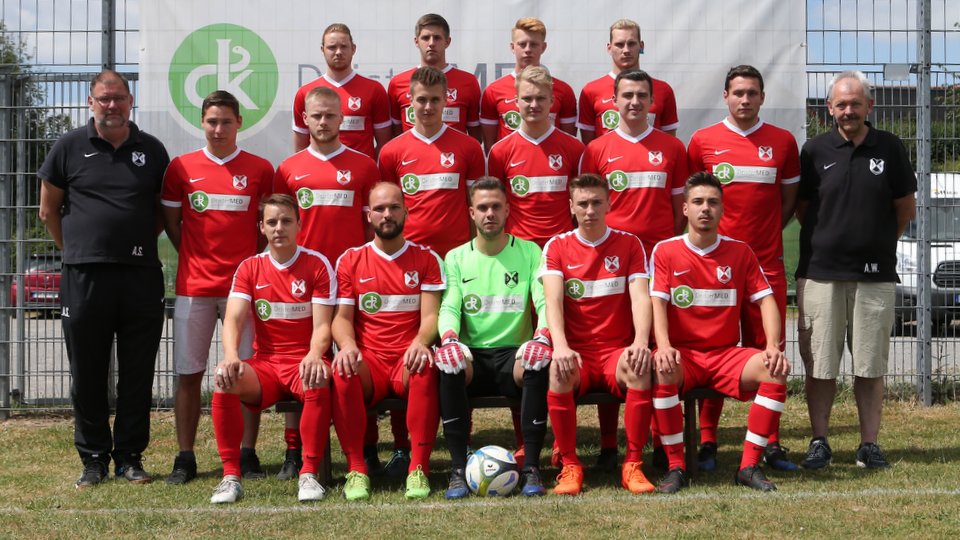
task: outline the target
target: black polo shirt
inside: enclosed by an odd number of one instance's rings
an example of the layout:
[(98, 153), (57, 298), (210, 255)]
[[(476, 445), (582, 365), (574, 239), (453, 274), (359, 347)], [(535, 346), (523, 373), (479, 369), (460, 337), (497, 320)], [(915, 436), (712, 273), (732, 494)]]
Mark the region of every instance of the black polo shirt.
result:
[(800, 256), (796, 276), (824, 280), (890, 282), (898, 281), (896, 270), (897, 221), (893, 201), (917, 191), (917, 180), (902, 141), (894, 134), (870, 127), (864, 142), (856, 148), (842, 137), (836, 129), (807, 141), (801, 152), (801, 176), (798, 198), (809, 203), (800, 232)]
[(68, 132), (55, 143), (37, 174), (65, 192), (64, 206), (62, 211), (63, 259), (64, 264), (103, 263), (117, 263), (147, 266), (160, 266), (157, 248), (158, 202), (164, 172), (170, 160), (162, 142), (143, 132), (131, 121), (129, 138), (118, 148), (98, 136), (92, 118), (87, 126)]

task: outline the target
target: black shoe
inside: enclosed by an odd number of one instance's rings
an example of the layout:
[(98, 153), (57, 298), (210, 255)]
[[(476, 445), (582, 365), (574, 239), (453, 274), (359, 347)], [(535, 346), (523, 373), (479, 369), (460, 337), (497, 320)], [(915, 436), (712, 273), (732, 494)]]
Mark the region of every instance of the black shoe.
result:
[(377, 446), (375, 445), (364, 446), (363, 451), (364, 460), (368, 469), (368, 475), (371, 476), (381, 473), (383, 466), (379, 458)]
[(169, 476), (165, 480), (167, 484), (174, 485), (182, 485), (197, 477), (197, 465), (195, 460), (179, 455), (174, 459), (173, 469)]
[(753, 465), (739, 470), (734, 477), (735, 484), (749, 487), (756, 490), (764, 492), (777, 490), (775, 484), (767, 479), (759, 466)]
[(786, 457), (788, 450), (777, 443), (771, 443), (766, 446), (763, 455), (763, 461), (775, 469), (781, 471), (795, 471), (798, 467)]
[(804, 468), (811, 469), (819, 469), (825, 467), (831, 463), (832, 459), (832, 451), (825, 439), (821, 438), (811, 440), (806, 457), (801, 464)]
[(528, 497), (541, 496), (547, 494), (540, 474), (538, 468), (534, 467), (530, 467), (523, 470), (521, 473), (523, 484), (521, 494)]
[(152, 476), (143, 469), (141, 456), (137, 455), (130, 455), (118, 462), (115, 469), (115, 474), (118, 478), (122, 477), (132, 483), (139, 484), (144, 484), (152, 482)]
[(663, 446), (654, 446), (653, 450), (652, 459), (652, 463), (655, 468), (663, 470), (667, 470), (669, 466), (669, 462), (665, 451)]
[(280, 470), (277, 475), (277, 480), (290, 480), (299, 478), (299, 472), (303, 465), (302, 458), (302, 453), (301, 449), (287, 449), (285, 455), (285, 460), (282, 465)]
[(659, 493), (671, 494), (679, 492), (684, 487), (688, 484), (688, 480), (686, 472), (681, 467), (675, 467), (677, 468), (670, 469), (664, 478), (660, 482), (656, 491)]
[(890, 466), (879, 446), (874, 443), (861, 443), (856, 454), (856, 463), (858, 467), (870, 469), (878, 469), (889, 468)]
[(468, 496), (470, 492), (465, 478), (464, 469), (453, 469), (451, 472), (447, 489), (445, 492), (445, 498), (449, 500), (455, 500), (464, 498)]
[(95, 486), (104, 481), (108, 473), (108, 465), (105, 463), (96, 459), (88, 459), (84, 464), (83, 472), (75, 484), (76, 489), (84, 489)]
[(716, 442), (706, 442), (701, 445), (698, 454), (698, 464), (699, 470), (707, 472), (714, 471), (717, 467), (717, 457), (718, 447)]
[(594, 467), (595, 470), (611, 474), (617, 473), (619, 469), (618, 464), (619, 458), (617, 448), (601, 448)]
[(385, 473), (392, 478), (403, 478), (407, 476), (410, 463), (410, 457), (409, 450), (405, 449), (395, 449), (390, 459), (384, 468)]
[(266, 478), (266, 473), (262, 468), (258, 457), (256, 453), (255, 449), (251, 449), (241, 448), (240, 467), (241, 475), (243, 479), (254, 480), (258, 480)]

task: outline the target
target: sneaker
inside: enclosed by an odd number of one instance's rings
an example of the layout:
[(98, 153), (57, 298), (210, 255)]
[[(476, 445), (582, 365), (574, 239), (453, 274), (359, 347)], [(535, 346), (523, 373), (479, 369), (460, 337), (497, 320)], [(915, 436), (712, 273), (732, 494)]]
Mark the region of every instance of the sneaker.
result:
[(775, 484), (767, 479), (758, 465), (753, 465), (739, 470), (735, 475), (734, 482), (737, 485), (743, 485), (762, 492), (777, 491)]
[(115, 473), (117, 478), (123, 477), (131, 483), (138, 484), (146, 484), (152, 482), (152, 476), (143, 469), (142, 462), (142, 458), (138, 455), (131, 455), (116, 464)]
[(717, 455), (718, 447), (716, 442), (706, 442), (701, 445), (698, 454), (698, 466), (699, 470), (707, 472), (714, 471), (717, 467)]
[(239, 477), (233, 475), (229, 475), (224, 477), (215, 489), (209, 501), (213, 504), (233, 503), (238, 501), (243, 498), (244, 492)]
[(685, 470), (679, 467), (674, 468), (669, 470), (656, 489), (658, 493), (672, 494), (678, 492), (689, 483)]
[(425, 499), (430, 493), (430, 488), (427, 475), (422, 470), (421, 466), (417, 466), (415, 470), (411, 472), (407, 475), (405, 496), (409, 499)]
[(555, 445), (552, 450), (551, 457), (551, 466), (557, 468), (563, 468), (563, 463), (562, 456), (560, 453), (558, 448)]
[(363, 447), (363, 455), (368, 471), (368, 475), (375, 475), (381, 472), (383, 465), (380, 461), (376, 444)]
[(285, 453), (285, 459), (277, 475), (277, 479), (284, 481), (298, 478), (300, 469), (301, 469), (303, 464), (302, 459), (302, 453), (301, 449), (287, 449)]
[(870, 469), (880, 469), (889, 468), (890, 466), (879, 446), (874, 443), (861, 443), (856, 454), (856, 463), (858, 467)]
[(370, 479), (368, 475), (355, 471), (349, 471), (346, 476), (343, 491), (345, 499), (349, 501), (366, 500), (370, 498)]
[(665, 451), (662, 445), (660, 446), (654, 446), (652, 456), (652, 463), (655, 468), (663, 470), (667, 470), (669, 467), (669, 461)]
[(521, 476), (523, 484), (521, 495), (529, 497), (545, 495), (546, 491), (538, 468), (534, 467), (530, 467), (521, 472)]
[(465, 477), (464, 469), (457, 468), (451, 470), (448, 487), (444, 495), (447, 500), (455, 500), (464, 498), (469, 495), (469, 489)]
[(797, 470), (797, 465), (789, 460), (786, 455), (789, 450), (783, 447), (778, 443), (769, 443), (765, 449), (763, 455), (763, 461), (776, 470), (789, 472)]
[(192, 459), (178, 455), (175, 458), (172, 471), (166, 479), (166, 483), (172, 485), (182, 485), (197, 477), (197, 465), (195, 459)]
[(241, 449), (240, 470), (243, 479), (254, 480), (258, 480), (266, 478), (266, 473), (262, 468), (258, 457), (254, 449)]
[(84, 489), (95, 486), (104, 481), (108, 473), (108, 465), (105, 463), (96, 459), (88, 459), (84, 464), (84, 468), (82, 473), (75, 484), (76, 489)]
[(594, 467), (595, 470), (611, 474), (615, 473), (618, 467), (619, 458), (617, 448), (601, 448)]
[(561, 472), (557, 477), (557, 484), (553, 490), (554, 494), (561, 495), (577, 495), (582, 491), (584, 471), (581, 465), (572, 463), (563, 466)]
[(322, 500), (326, 494), (326, 490), (318, 481), (315, 475), (310, 473), (299, 474), (298, 487), (298, 502), (312, 502)]
[(395, 449), (388, 462), (384, 467), (384, 471), (390, 478), (401, 478), (408, 474), (410, 463), (409, 449)]
[(621, 483), (622, 487), (635, 494), (654, 492), (656, 488), (645, 476), (641, 468), (642, 463), (638, 461), (630, 461), (623, 464), (621, 475)]
[(825, 439), (819, 438), (811, 440), (806, 457), (801, 464), (804, 468), (811, 469), (819, 469), (825, 467), (831, 463), (832, 459), (832, 451)]

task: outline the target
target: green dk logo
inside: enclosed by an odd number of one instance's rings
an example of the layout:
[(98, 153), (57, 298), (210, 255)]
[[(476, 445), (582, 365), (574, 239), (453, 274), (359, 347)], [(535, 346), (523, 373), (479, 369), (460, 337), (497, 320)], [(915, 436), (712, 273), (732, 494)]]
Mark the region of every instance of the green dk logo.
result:
[(182, 42), (174, 54), (169, 68), (168, 81), (171, 98), (177, 109), (192, 126), (201, 127), (201, 107), (203, 98), (217, 89), (229, 91), (239, 100), (244, 121), (242, 129), (248, 129), (262, 120), (269, 111), (277, 94), (279, 79), (277, 62), (268, 45), (254, 32), (238, 25), (222, 23), (207, 26), (194, 31)]

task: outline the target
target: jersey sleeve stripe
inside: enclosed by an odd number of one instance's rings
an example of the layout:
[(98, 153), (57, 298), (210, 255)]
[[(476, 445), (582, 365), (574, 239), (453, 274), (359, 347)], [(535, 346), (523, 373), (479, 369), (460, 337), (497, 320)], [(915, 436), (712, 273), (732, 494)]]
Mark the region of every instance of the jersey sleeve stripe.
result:
[(444, 284), (437, 284), (435, 285), (425, 284), (421, 286), (421, 290), (426, 291), (442, 291), (446, 289), (445, 281), (444, 279)]
[(785, 179), (784, 178), (781, 182), (782, 184), (787, 185), (798, 183), (800, 180), (800, 175), (791, 178)]
[[(653, 290), (649, 293), (651, 297), (656, 297), (668, 302), (670, 301), (670, 296), (668, 293), (659, 291), (653, 291)], [(652, 283), (651, 281), (651, 285), (652, 287)]]
[(233, 292), (229, 293), (228, 298), (236, 298), (248, 301), (248, 302), (252, 301), (252, 297), (251, 296), (244, 293), (236, 292)]
[(180, 201), (174, 201), (163, 199), (162, 198), (161, 203), (162, 205), (167, 207), (176, 208), (181, 208), (182, 206), (182, 202)]
[(356, 304), (356, 300), (352, 298), (346, 298), (340, 297), (342, 298), (338, 298), (336, 303), (339, 305), (354, 305)]
[(628, 276), (628, 282), (632, 282), (636, 280), (637, 279), (649, 279), (649, 275), (646, 273), (633, 273)]
[(755, 302), (765, 297), (773, 294), (772, 288), (768, 288), (756, 293), (750, 297), (750, 302)]
[(316, 304), (333, 306), (336, 305), (335, 299), (331, 297), (330, 298), (324, 297), (311, 297), (311, 303)]

